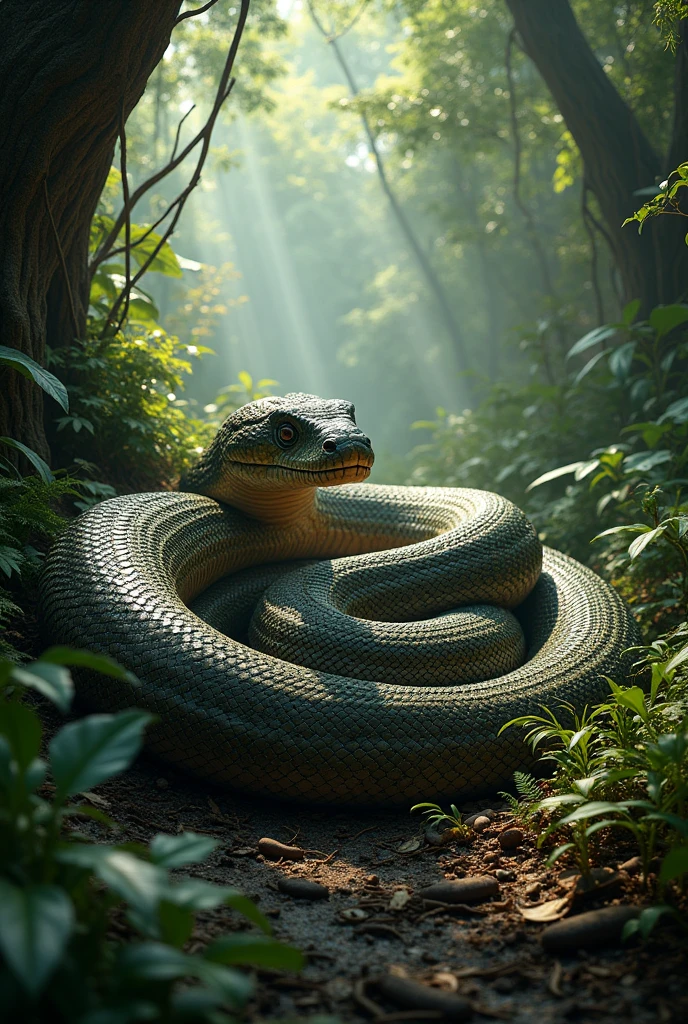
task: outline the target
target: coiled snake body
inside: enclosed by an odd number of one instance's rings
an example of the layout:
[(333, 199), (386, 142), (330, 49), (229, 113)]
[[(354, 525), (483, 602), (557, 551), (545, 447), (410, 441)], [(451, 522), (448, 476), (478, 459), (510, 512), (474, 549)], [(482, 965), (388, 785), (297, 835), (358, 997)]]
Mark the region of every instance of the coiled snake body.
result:
[(327, 803), (390, 804), (479, 793), (504, 784), (529, 757), (517, 731), (497, 733), (509, 719), (566, 700), (579, 708), (605, 695), (604, 675), (619, 678), (628, 668), (626, 649), (637, 641), (636, 626), (622, 601), (602, 579), (567, 556), (541, 546), (531, 525), (518, 509), (500, 496), (475, 490), (361, 485), (374, 461), (369, 441), (356, 426), (351, 405), (302, 394), (251, 402), (231, 416), (178, 492), (135, 494), (107, 500), (81, 516), (58, 541), (50, 555), (42, 583), (41, 608), (48, 632), (59, 642), (110, 654), (138, 676), (141, 686), (89, 675), (80, 678), (80, 694), (100, 711), (142, 705), (159, 715), (148, 740), (151, 750), (197, 774), (244, 791)]

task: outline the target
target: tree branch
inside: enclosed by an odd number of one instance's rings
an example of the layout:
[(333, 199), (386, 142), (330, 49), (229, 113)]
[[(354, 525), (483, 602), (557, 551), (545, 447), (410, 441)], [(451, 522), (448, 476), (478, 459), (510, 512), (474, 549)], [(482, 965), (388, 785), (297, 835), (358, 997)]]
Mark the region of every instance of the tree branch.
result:
[[(111, 257), (115, 243), (132, 211), (144, 195), (163, 179), (171, 174), (201, 142), (204, 163), (213, 130), (221, 109), (230, 94), (233, 83), (230, 79), (237, 51), (245, 26), (251, 0), (241, 0), (241, 4), (238, 21), (219, 83), (211, 111), (204, 125), (180, 153), (175, 155), (177, 142), (169, 162), (134, 190), (118, 215), (112, 229), (91, 260), (90, 271), (92, 277), (98, 266)], [(180, 123), (178, 131), (182, 128)]]
[[(384, 162), (368, 119), (363, 111), (358, 112), (375, 161), (381, 186), (389, 202), (395, 217), (437, 302), (441, 318), (452, 341), (463, 369), (467, 370), (469, 365), (464, 338), (450, 306), (441, 282), (416, 236), (412, 226), (399, 202), (388, 178)], [(316, 27), (331, 47), (348, 86), (351, 97), (356, 98), (359, 94), (359, 89), (339, 45), (339, 40), (345, 32), (349, 30), (361, 14), (369, 0), (364, 0), (364, 5), (344, 30), (336, 35), (329, 34), (315, 11), (313, 0), (307, 0), (309, 12)]]
[(215, 5), (219, 0), (208, 0), (210, 1), (200, 8), (187, 11), (179, 15), (175, 22), (175, 26), (186, 20), (197, 16), (207, 11)]

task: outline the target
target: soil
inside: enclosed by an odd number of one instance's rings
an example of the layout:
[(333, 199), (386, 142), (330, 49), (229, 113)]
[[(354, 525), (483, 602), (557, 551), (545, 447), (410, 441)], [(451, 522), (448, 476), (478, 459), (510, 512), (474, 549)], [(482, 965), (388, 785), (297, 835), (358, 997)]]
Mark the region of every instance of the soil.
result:
[[(571, 915), (605, 905), (645, 901), (640, 879), (633, 869), (603, 876), (600, 889), (574, 896), (577, 879), (564, 860), (547, 869), (534, 832), (526, 829), (519, 847), (503, 852), (498, 835), (517, 824), (500, 797), (461, 806), (465, 814), (488, 808), (498, 812), (488, 828), (466, 845), (432, 846), (417, 815), (400, 812), (350, 812), (244, 798), (193, 780), (145, 756), (129, 771), (83, 798), (102, 808), (124, 827), (120, 839), (147, 842), (156, 832), (176, 833), (189, 829), (218, 838), (219, 846), (206, 863), (185, 873), (238, 888), (253, 899), (271, 921), (276, 937), (305, 951), (309, 963), (299, 975), (259, 971), (257, 999), (250, 1008), (247, 1020), (379, 1022), (464, 1019), (393, 1003), (380, 992), (377, 980), (391, 972), (467, 998), (476, 1021), (501, 1020), (522, 1024), (566, 1022), (663, 1024), (688, 1020), (688, 992), (685, 985), (686, 940), (672, 925), (660, 927), (646, 945), (613, 943), (596, 951), (553, 956), (544, 951), (539, 938), (547, 925), (525, 919), (521, 911), (561, 897)], [(514, 881), (500, 881), (498, 895), (470, 905), (447, 906), (423, 899), (418, 892), (432, 883), (475, 876), (493, 876), (496, 871), (513, 873)], [(224, 908), (199, 916), (190, 948), (224, 932), (248, 927), (235, 912)], [(297, 899), (278, 890), (279, 878), (303, 878), (327, 887), (328, 899)], [(274, 862), (258, 852), (259, 839), (267, 837), (305, 850), (304, 860)], [(632, 856), (634, 850), (617, 847), (605, 856), (612, 867)], [(95, 839), (97, 826), (86, 820), (78, 826)]]

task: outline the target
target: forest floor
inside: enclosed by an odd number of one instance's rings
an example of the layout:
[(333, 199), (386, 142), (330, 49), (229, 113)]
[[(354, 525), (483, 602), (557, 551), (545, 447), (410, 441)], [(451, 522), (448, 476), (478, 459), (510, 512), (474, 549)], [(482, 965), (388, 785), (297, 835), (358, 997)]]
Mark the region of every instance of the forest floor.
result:
[[(503, 852), (498, 836), (515, 821), (499, 798), (461, 806), (465, 812), (489, 808), (498, 812), (489, 827), (466, 846), (430, 846), (417, 817), (404, 811), (365, 813), (313, 808), (240, 797), (189, 778), (145, 756), (129, 771), (85, 797), (122, 824), (121, 840), (147, 842), (157, 832), (175, 833), (191, 830), (216, 837), (220, 845), (206, 863), (185, 873), (238, 888), (253, 899), (272, 923), (276, 937), (304, 950), (309, 962), (299, 975), (260, 971), (257, 999), (249, 1011), (248, 1020), (371, 1022), (460, 1020), (525, 1022), (666, 1023), (688, 1020), (686, 941), (670, 927), (660, 927), (646, 945), (612, 942), (594, 951), (545, 952), (540, 938), (547, 925), (525, 919), (521, 911), (560, 898), (573, 914), (611, 904), (644, 902), (640, 879), (632, 862), (628, 870), (606, 874), (604, 888), (592, 895), (574, 895), (576, 880), (560, 863), (549, 869), (532, 833), (527, 830), (519, 847)], [(450, 906), (426, 900), (418, 892), (433, 883), (489, 875), (496, 894), (480, 901)], [(456, 997), (452, 1008), (419, 1011), (401, 984), (389, 981), (389, 976), (412, 979)], [(200, 916), (191, 943), (201, 944), (221, 933), (246, 927), (245, 921), (229, 909), (222, 908)], [(260, 839), (267, 837), (302, 848), (306, 855), (301, 861), (270, 861), (257, 851)], [(284, 878), (315, 881), (328, 890), (320, 900), (298, 898), (280, 891), (277, 883)], [(615, 869), (634, 852), (620, 846), (608, 867)], [(96, 826), (87, 821), (81, 827), (94, 839)], [(124, 920), (118, 923), (124, 938), (129, 930)]]

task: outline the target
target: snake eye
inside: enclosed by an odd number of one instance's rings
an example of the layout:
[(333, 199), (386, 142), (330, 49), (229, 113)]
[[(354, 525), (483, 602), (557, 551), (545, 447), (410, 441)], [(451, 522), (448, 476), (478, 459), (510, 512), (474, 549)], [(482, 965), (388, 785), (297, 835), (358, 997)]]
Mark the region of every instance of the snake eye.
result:
[(277, 434), (277, 439), (279, 444), (284, 447), (289, 447), (294, 444), (298, 436), (296, 429), (290, 423), (283, 423), (278, 427)]

